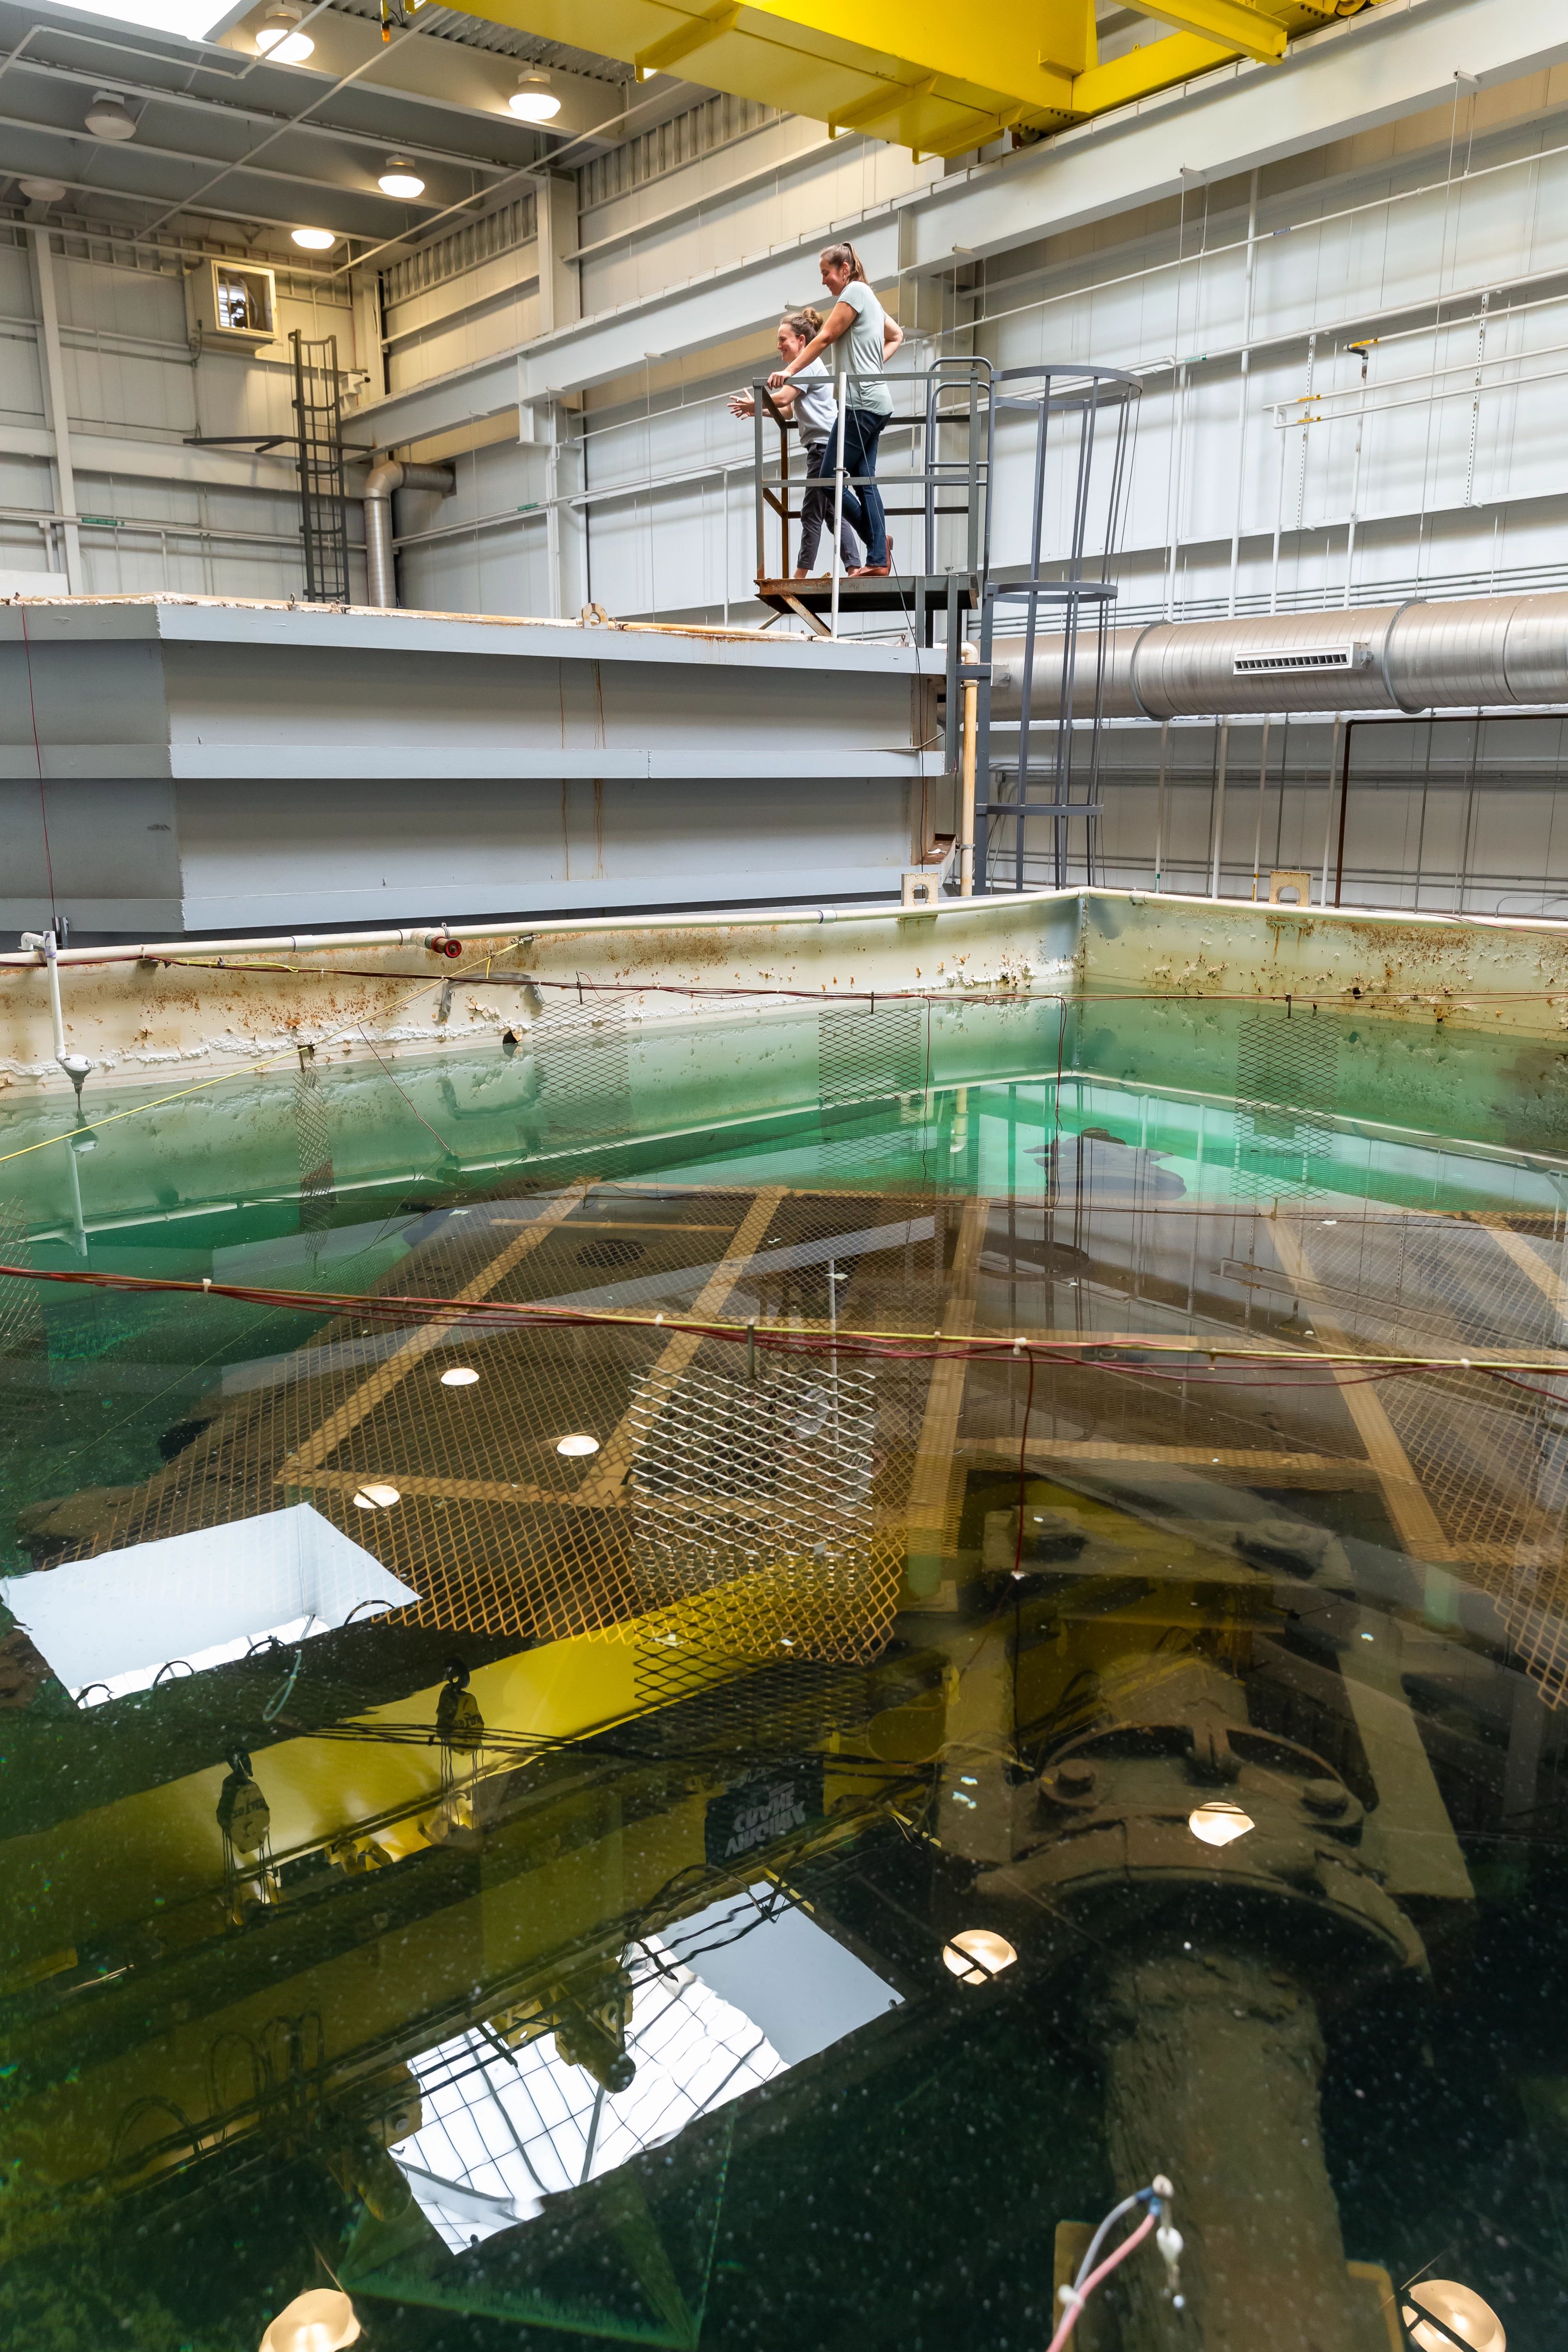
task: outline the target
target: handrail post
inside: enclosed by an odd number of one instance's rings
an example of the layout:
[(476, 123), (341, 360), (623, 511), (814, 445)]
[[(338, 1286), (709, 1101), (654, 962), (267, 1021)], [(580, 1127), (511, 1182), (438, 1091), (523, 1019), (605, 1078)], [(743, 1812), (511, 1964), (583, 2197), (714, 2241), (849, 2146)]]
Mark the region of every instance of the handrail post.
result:
[(979, 647), (972, 642), (964, 641), (961, 646), (963, 706), (962, 736), (962, 782), (960, 828), (960, 896), (966, 898), (973, 896), (979, 678), (971, 673), (979, 659)]
[(753, 385), (754, 493), (756, 531), (756, 579), (760, 582), (766, 578), (765, 544), (765, 514), (763, 426), (763, 385)]

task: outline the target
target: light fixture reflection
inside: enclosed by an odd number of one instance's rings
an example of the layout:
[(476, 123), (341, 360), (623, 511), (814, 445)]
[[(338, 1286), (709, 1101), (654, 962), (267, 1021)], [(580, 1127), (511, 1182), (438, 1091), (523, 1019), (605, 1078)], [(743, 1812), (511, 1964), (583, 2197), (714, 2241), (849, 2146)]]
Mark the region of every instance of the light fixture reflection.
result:
[(358, 2340), (362, 2331), (350, 2297), (341, 2290), (322, 2289), (308, 2291), (292, 2301), (271, 2321), (262, 2339), (259, 2352), (339, 2352)]
[(477, 1370), (469, 1367), (458, 1366), (450, 1368), (440, 1374), (441, 1384), (455, 1388), (467, 1387), (477, 1383), (480, 1376)]
[(560, 1455), (571, 1458), (587, 1457), (600, 1451), (599, 1441), (587, 1433), (574, 1433), (558, 1439), (555, 1450)]
[(303, 13), (299, 6), (280, 5), (271, 8), (255, 36), (255, 45), (258, 53), (275, 62), (294, 63), (302, 62), (313, 54), (315, 44), (310, 37), (297, 29)]
[(943, 1948), (942, 1958), (947, 1969), (965, 1982), (973, 1985), (984, 1984), (1016, 1961), (1016, 1950), (999, 1934), (984, 1928), (972, 1928), (958, 1932)]
[(508, 100), (510, 110), (522, 121), (542, 123), (551, 121), (560, 112), (562, 101), (552, 90), (548, 75), (535, 72), (519, 76), (519, 88)]
[(1255, 1821), (1239, 1806), (1224, 1800), (1211, 1800), (1194, 1809), (1188, 1817), (1188, 1825), (1194, 1835), (1208, 1845), (1223, 1848), (1256, 1828)]
[(368, 1483), (354, 1493), (353, 1499), (354, 1507), (361, 1509), (374, 1509), (389, 1508), (400, 1501), (400, 1490), (386, 1483)]
[[(1506, 2334), (1496, 2314), (1479, 2294), (1460, 2282), (1426, 2279), (1405, 2290), (1403, 2317), (1412, 2343), (1423, 2352), (1453, 2352), (1452, 2337), (1475, 2348), (1475, 2352), (1506, 2352)], [(1434, 2326), (1422, 2318), (1423, 2312), (1441, 2325)]]
[(391, 156), (386, 159), (386, 167), (379, 176), (378, 184), (382, 191), (391, 197), (412, 200), (423, 194), (426, 183), (413, 169), (407, 159), (398, 156)]
[(322, 228), (302, 227), (291, 231), (292, 241), (297, 247), (309, 251), (329, 251), (338, 241), (335, 233)]

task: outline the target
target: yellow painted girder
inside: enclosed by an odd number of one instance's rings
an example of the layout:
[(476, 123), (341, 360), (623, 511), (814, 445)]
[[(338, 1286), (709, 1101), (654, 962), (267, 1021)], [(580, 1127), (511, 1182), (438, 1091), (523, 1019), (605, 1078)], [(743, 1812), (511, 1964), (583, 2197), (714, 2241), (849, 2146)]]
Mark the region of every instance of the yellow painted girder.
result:
[(1242, 0), (1139, 0), (1139, 13), (1176, 28), (1211, 40), (1234, 52), (1247, 55), (1264, 62), (1275, 62), (1283, 55), (1288, 37), (1284, 25)]
[(1246, 0), (1137, 0), (1141, 14), (1181, 28), (1105, 65), (1097, 62), (1091, 0), (1036, 0), (1036, 5), (959, 12), (942, 0), (456, 0), (466, 13), (627, 62), (641, 75), (677, 70), (700, 85), (767, 103), (837, 129), (862, 129), (921, 152), (951, 155), (984, 144), (1013, 126), (1046, 131), (1144, 96), (1238, 55), (1277, 60), (1290, 34), (1360, 6), (1363, 0), (1278, 0), (1260, 7)]

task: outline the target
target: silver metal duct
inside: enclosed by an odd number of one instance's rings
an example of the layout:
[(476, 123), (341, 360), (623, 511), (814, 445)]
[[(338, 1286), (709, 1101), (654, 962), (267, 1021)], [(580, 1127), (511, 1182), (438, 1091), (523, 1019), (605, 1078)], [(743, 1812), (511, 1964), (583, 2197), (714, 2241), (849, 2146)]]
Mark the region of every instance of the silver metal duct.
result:
[(365, 482), (363, 502), (367, 586), (366, 602), (368, 605), (394, 608), (398, 604), (394, 542), (392, 501), (395, 491), (404, 488), (435, 488), (448, 496), (455, 488), (455, 475), (451, 467), (410, 464), (387, 459), (374, 467)]
[[(1158, 623), (1109, 632), (1102, 706), (1105, 717), (1156, 719), (1319, 711), (1426, 710), (1568, 701), (1568, 593), (1555, 593), (1190, 623)], [(1020, 717), (1024, 649), (1022, 639), (998, 642), (993, 653), (992, 717), (1004, 722)], [(1058, 714), (1063, 650), (1059, 637), (1036, 643), (1031, 716), (1048, 720)], [(1093, 717), (1092, 659), (1086, 659), (1073, 694), (1074, 717)]]

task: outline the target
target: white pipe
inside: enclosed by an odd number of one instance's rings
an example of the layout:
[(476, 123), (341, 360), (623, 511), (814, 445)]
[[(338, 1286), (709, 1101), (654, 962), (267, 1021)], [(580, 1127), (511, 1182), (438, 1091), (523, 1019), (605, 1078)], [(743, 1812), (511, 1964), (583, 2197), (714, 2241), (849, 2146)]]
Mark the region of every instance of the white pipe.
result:
[(962, 798), (960, 829), (960, 897), (965, 899), (973, 896), (975, 834), (978, 678), (964, 673), (979, 663), (979, 647), (971, 641), (963, 642), (960, 651), (963, 698), (962, 735)]
[(416, 465), (387, 459), (372, 467), (363, 490), (368, 606), (394, 609), (398, 605), (391, 501), (395, 491), (403, 488), (436, 488), (447, 497), (455, 490), (455, 473), (451, 467)]
[[(442, 925), (442, 936), (449, 939), (491, 940), (510, 931), (524, 945), (544, 936), (645, 931), (801, 927), (813, 928), (837, 921), (902, 920), (909, 911), (897, 900), (839, 908), (769, 909), (753, 907), (714, 912), (695, 911), (542, 919), (523, 916), (504, 917), (482, 923)], [(351, 932), (177, 940), (58, 950), (59, 962), (87, 965), (132, 961), (181, 962), (203, 969), (247, 957), (282, 953), (309, 953), (358, 948), (426, 947), (433, 932), (428, 924), (412, 928)], [(950, 917), (964, 912), (995, 914), (997, 906), (990, 899), (942, 901), (921, 912)], [(37, 953), (0, 952), (0, 968), (36, 968)], [(1051, 888), (1023, 893), (1025, 899), (1045, 903), (1065, 895)], [(1006, 906), (1020, 904), (1017, 894), (1007, 893)], [(24, 941), (41, 942), (41, 934), (24, 934)], [(406, 972), (385, 974), (391, 978), (409, 978)]]
[[(1346, 608), (1112, 629), (1108, 635), (1101, 709), (1106, 718), (1228, 718), (1312, 712), (1468, 710), (1510, 705), (1536, 707), (1568, 702), (1568, 593), (1545, 593)], [(1025, 639), (999, 641), (993, 648), (992, 720), (1016, 720), (1022, 709)], [(1037, 645), (1029, 700), (1041, 716), (1055, 717), (1060, 702), (1062, 641), (1053, 636)], [(1093, 717), (1097, 680), (1087, 665), (1075, 679), (1073, 717)]]
[(5, 959), (12, 964), (35, 964), (41, 957), (47, 973), (56, 1064), (71, 1078), (79, 1094), (80, 1085), (94, 1066), (89, 1057), (67, 1050), (58, 970), (59, 955), (56, 932), (52, 929), (43, 933), (23, 933), (21, 943), (23, 950), (32, 950), (32, 953)]

